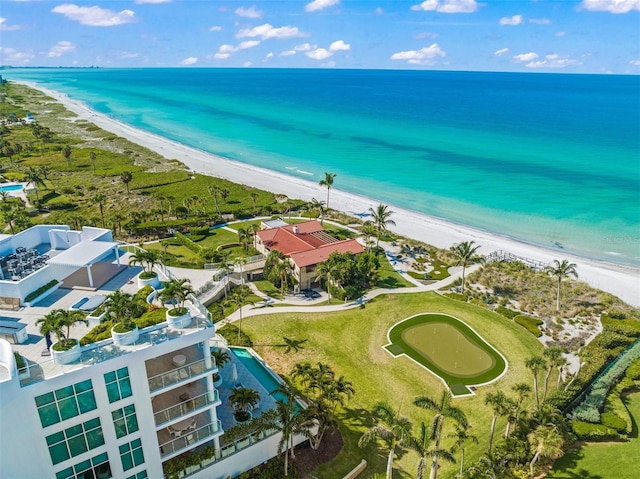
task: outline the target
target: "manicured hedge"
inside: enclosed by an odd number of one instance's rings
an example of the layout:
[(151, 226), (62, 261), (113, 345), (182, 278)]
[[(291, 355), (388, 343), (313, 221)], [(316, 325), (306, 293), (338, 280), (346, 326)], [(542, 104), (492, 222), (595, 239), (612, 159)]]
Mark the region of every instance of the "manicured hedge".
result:
[(52, 288), (58, 284), (58, 280), (55, 279), (44, 285), (32, 292), (28, 294), (25, 298), (25, 302), (29, 302), (34, 299), (36, 298), (48, 290)]
[(606, 441), (619, 439), (619, 436), (614, 429), (613, 429), (601, 424), (594, 424), (578, 421), (572, 421), (571, 424), (573, 431), (579, 440), (596, 441)]
[(601, 423), (605, 426), (615, 430), (620, 434), (624, 434), (627, 429), (627, 424), (625, 420), (616, 414), (612, 412), (605, 412), (601, 414)]
[(495, 308), (495, 312), (507, 318), (512, 320), (520, 314), (518, 311), (515, 311), (508, 308), (501, 306), (499, 306)]
[(527, 329), (531, 333), (535, 336), (538, 337), (542, 336), (542, 332), (539, 327), (539, 325), (544, 324), (542, 320), (528, 316), (523, 315), (519, 315), (514, 318), (514, 321)]
[(456, 300), (464, 302), (468, 302), (468, 296), (465, 294), (458, 293), (452, 292), (443, 293), (443, 296)]
[(190, 239), (184, 235), (176, 231), (175, 236), (175, 237), (180, 243), (193, 252), (197, 254), (200, 254), (202, 247), (198, 245)]

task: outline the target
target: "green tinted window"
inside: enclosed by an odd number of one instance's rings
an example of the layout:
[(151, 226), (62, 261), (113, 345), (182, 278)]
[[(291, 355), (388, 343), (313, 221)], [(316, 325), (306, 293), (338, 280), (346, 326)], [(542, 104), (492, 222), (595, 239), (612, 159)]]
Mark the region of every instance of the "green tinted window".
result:
[(113, 372), (105, 373), (104, 377), (108, 396), (111, 403), (130, 396), (132, 395), (131, 383), (129, 377), (128, 368), (125, 367)]
[(36, 405), (42, 426), (47, 427), (86, 412), (93, 410), (97, 407), (91, 384), (91, 380), (86, 380), (75, 385), (65, 387), (49, 393), (44, 394), (35, 398)]

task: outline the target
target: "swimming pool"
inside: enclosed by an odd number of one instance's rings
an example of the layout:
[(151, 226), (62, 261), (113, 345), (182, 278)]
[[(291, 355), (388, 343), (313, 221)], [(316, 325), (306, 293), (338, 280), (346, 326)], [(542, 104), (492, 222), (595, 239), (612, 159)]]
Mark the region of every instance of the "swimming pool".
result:
[[(231, 351), (238, 359), (260, 383), (268, 392), (272, 392), (280, 387), (281, 383), (275, 378), (273, 373), (267, 369), (265, 365), (247, 350), (243, 348), (230, 347)], [(275, 399), (286, 400), (286, 396), (279, 392), (272, 395)]]
[(4, 185), (0, 186), (0, 192), (3, 191), (7, 192), (14, 191), (18, 191), (24, 189), (24, 184), (10, 184), (8, 185)]

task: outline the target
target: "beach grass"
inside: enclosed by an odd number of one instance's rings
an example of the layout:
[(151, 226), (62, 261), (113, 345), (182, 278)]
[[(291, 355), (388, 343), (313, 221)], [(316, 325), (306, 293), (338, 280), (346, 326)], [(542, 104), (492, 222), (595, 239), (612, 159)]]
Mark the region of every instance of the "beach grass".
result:
[[(419, 365), (406, 358), (393, 358), (383, 347), (387, 342), (387, 330), (397, 322), (419, 313), (438, 312), (455, 316), (471, 326), (486, 340), (505, 355), (509, 364), (507, 373), (495, 383), (478, 389), (475, 396), (454, 399), (454, 404), (462, 408), (467, 415), (480, 444), (467, 446), (467, 461), (472, 461), (485, 451), (490, 424), (490, 410), (484, 403), (485, 393), (499, 389), (509, 394), (511, 386), (518, 382), (531, 381), (531, 375), (524, 365), (525, 359), (542, 352), (542, 345), (523, 328), (509, 320), (477, 306), (452, 300), (432, 292), (380, 296), (367, 303), (364, 309), (353, 309), (331, 313), (286, 313), (247, 317), (243, 323), (243, 329), (253, 340), (257, 352), (280, 374), (287, 375), (296, 363), (308, 361), (312, 363), (322, 362), (331, 365), (337, 374), (352, 382), (356, 392), (339, 414), (340, 426), (345, 442), (345, 447), (335, 460), (318, 468), (313, 474), (319, 479), (341, 477), (365, 458), (369, 465), (362, 478), (384, 471), (386, 455), (383, 450), (372, 447), (362, 449), (357, 446), (358, 439), (371, 423), (369, 412), (377, 401), (387, 401), (411, 418), (416, 432), (421, 420), (427, 422), (432, 418), (429, 413), (411, 405), (414, 398), (422, 394), (437, 398), (444, 388), (442, 381)], [(416, 455), (406, 452), (394, 464), (397, 470), (394, 476), (404, 478), (415, 477)], [(297, 340), (306, 340), (302, 349), (285, 354), (266, 345), (278, 343), (283, 336)], [(452, 478), (457, 466), (443, 465), (438, 478)], [(504, 419), (498, 420), (498, 427), (504, 427)], [(447, 438), (444, 445), (449, 446)]]

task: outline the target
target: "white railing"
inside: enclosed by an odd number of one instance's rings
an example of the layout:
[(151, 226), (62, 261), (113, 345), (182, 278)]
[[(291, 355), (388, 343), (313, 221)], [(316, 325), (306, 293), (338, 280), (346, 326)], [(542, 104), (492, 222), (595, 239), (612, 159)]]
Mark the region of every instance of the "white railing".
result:
[(190, 431), (172, 440), (160, 445), (160, 452), (162, 457), (168, 456), (180, 451), (194, 447), (191, 445), (206, 439), (210, 438), (215, 435), (223, 432), (221, 422), (218, 420), (214, 422), (193, 431)]
[(188, 399), (180, 403), (154, 413), (154, 418), (156, 426), (163, 424), (191, 413), (199, 409), (205, 408), (210, 405), (220, 401), (218, 390), (213, 390), (213, 397), (207, 392), (196, 397)]
[[(217, 367), (214, 361), (207, 359), (203, 359), (178, 367), (168, 371), (149, 378), (148, 380), (150, 391), (153, 392), (167, 387), (192, 378), (207, 372), (217, 372)], [(209, 368), (206, 363), (207, 361), (211, 361), (211, 365)]]

